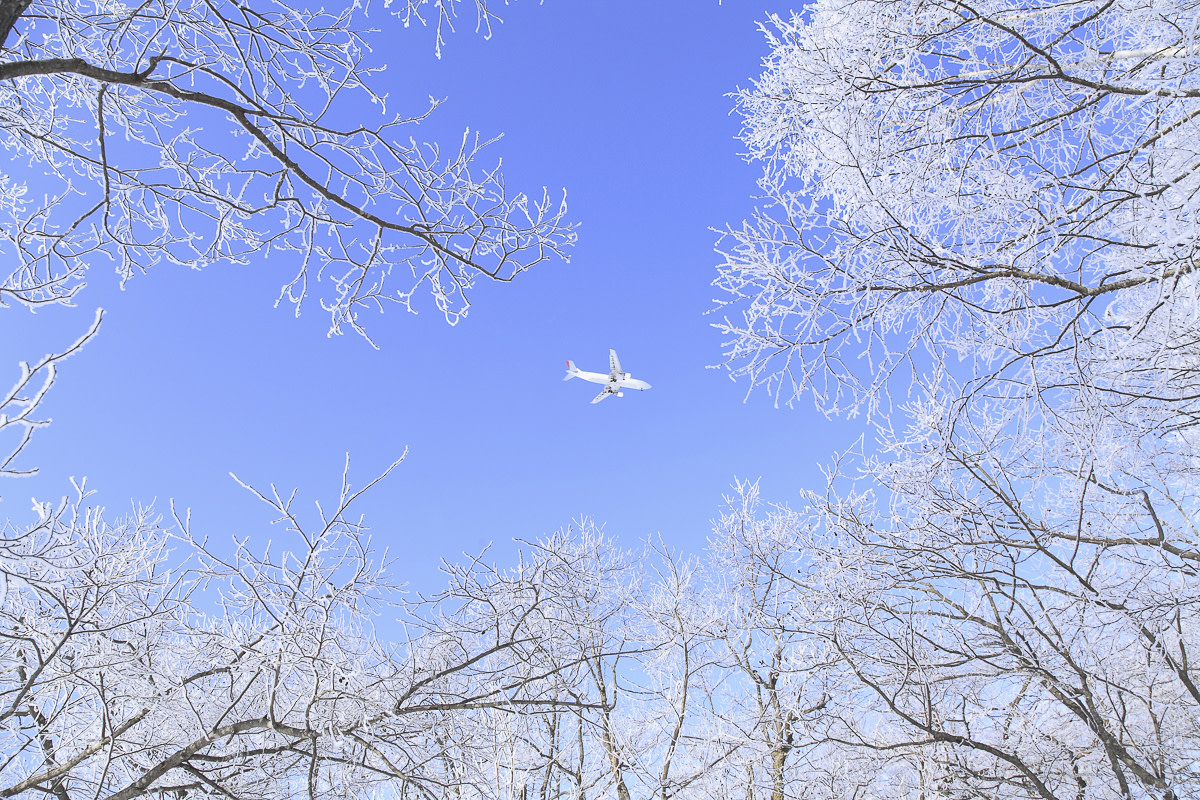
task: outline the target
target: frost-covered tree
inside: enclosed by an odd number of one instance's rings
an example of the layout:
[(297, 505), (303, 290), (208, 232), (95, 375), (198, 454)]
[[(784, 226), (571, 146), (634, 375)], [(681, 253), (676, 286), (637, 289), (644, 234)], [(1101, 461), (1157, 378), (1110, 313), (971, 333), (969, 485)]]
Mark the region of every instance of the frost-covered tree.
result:
[(718, 614), (701, 594), (710, 587), (701, 574), (697, 560), (671, 552), (660, 543), (649, 543), (640, 556), (623, 549), (587, 519), (577, 525), (534, 543), (522, 559), (521, 574), (536, 581), (546, 595), (560, 598), (553, 635), (545, 638), (543, 647), (565, 648), (556, 660), (576, 664), (560, 673), (564, 693), (575, 703), (546, 710), (536, 725), (523, 723), (515, 716), (490, 714), (480, 729), (492, 747), (493, 796), (515, 800), (581, 800), (588, 797), (667, 800), (717, 796), (719, 767), (740, 744), (719, 731), (718, 707), (727, 700), (710, 628)]
[(921, 376), (943, 363), (967, 394), (997, 390), (996, 381), (1040, 379), (1044, 391), (1087, 386), (1110, 405), (1140, 405), (1137, 396), (1189, 418), (1193, 415), (1200, 162), (1200, 47), (1195, 6), (1168, 2), (1047, 2), (1019, 7), (1006, 2), (909, 2), (905, 0), (822, 0), (790, 18), (773, 17), (767, 27), (771, 52), (761, 79), (738, 96), (749, 156), (764, 163), (763, 206), (750, 221), (726, 232), (719, 282), (742, 313), (725, 321), (731, 367), (786, 402), (808, 392), (825, 411), (878, 410), (897, 368)]
[[(364, 4), (339, 4), (329, 10), (279, 3), (173, 0), (134, 4), (64, 0), (3, 0), (0, 9), (0, 130), (10, 161), (0, 169), (0, 236), (9, 266), (0, 276), (0, 304), (38, 305), (71, 301), (90, 269), (107, 264), (124, 279), (163, 263), (199, 268), (216, 261), (242, 262), (267, 251), (292, 274), (280, 297), (297, 305), (322, 281), (320, 304), (331, 316), (331, 331), (363, 331), (358, 315), (363, 309), (394, 301), (411, 310), (425, 292), (451, 323), (468, 310), (470, 287), (480, 279), (504, 281), (562, 250), (575, 238), (562, 201), (507, 190), (498, 162), (479, 163), (486, 141), (472, 132), (445, 148), (416, 140), (415, 127), (436, 105), (407, 114), (390, 112)], [(407, 24), (435, 16), (439, 54), (444, 33), (452, 27), (461, 0), (406, 0), (387, 11)], [(489, 31), (494, 15), (487, 0), (473, 0), (479, 26)]]
[(634, 631), (634, 607), (642, 590), (641, 568), (632, 554), (620, 548), (589, 520), (535, 543), (522, 564), (522, 572), (539, 575), (545, 591), (571, 599), (560, 607), (555, 624), (554, 647), (566, 648), (577, 660), (566, 681), (566, 690), (578, 706), (545, 718), (544, 725), (522, 741), (505, 730), (495, 760), (501, 768), (496, 795), (517, 798), (537, 797), (546, 800), (582, 798), (597, 792), (623, 800), (630, 798), (630, 763), (637, 755), (628, 738), (644, 741), (637, 731), (620, 723), (630, 701), (625, 680), (647, 650)]
[[(740, 543), (742, 529), (759, 533), (744, 559), (798, 603), (754, 627), (755, 635), (785, 642), (772, 674), (781, 685), (821, 687), (820, 703), (784, 705), (795, 717), (790, 783), (796, 794), (816, 798), (1037, 798), (1041, 800), (1192, 797), (1200, 779), (1200, 695), (1193, 655), (1200, 646), (1200, 602), (1194, 509), (1154, 508), (1142, 494), (1127, 495), (1086, 476), (1061, 481), (1054, 496), (1030, 496), (1022, 482), (990, 465), (974, 464), (932, 482), (921, 494), (869, 490), (831, 497), (809, 493), (802, 511), (737, 503), (726, 516), (723, 539)], [(772, 763), (760, 749), (758, 770)], [(1156, 518), (1158, 528), (1138, 530)]]
[[(417, 798), (497, 796), (498, 751), (539, 739), (545, 721), (603, 710), (579, 690), (578, 672), (615, 653), (579, 649), (578, 630), (604, 628), (593, 595), (620, 590), (567, 557), (568, 544), (556, 539), (515, 570), (500, 570), (480, 560), (447, 568), (448, 588), (431, 598), (407, 597), (350, 507), (361, 493), (344, 482), (337, 502), (307, 519), (290, 496), (271, 491), (260, 495), (285, 534), (271, 544), (244, 537), (228, 548), (195, 538), (185, 517), (166, 530), (148, 510), (110, 523), (81, 488), (76, 501), (35, 505), (32, 525), (5, 524), (0, 548), (0, 797), (108, 798), (183, 797), (263, 798), (396, 796)], [(389, 638), (376, 633), (378, 622), (387, 623)]]
[(775, 800), (806, 794), (813, 775), (799, 765), (805, 763), (811, 741), (810, 720), (828, 704), (830, 688), (822, 666), (828, 659), (828, 645), (795, 623), (804, 618), (813, 601), (809, 588), (785, 576), (795, 560), (794, 532), (778, 511), (761, 516), (757, 484), (739, 483), (714, 529), (707, 568), (713, 606), (713, 654), (727, 684), (718, 713), (728, 756), (719, 764), (725, 776), (722, 795)]
[(1200, 737), (1195, 651), (1200, 592), (1196, 428), (1200, 355), (1200, 126), (1200, 16), (1195, 5), (1156, 2), (1004, 3), (823, 0), (788, 18), (774, 17), (766, 27), (771, 53), (761, 79), (739, 95), (748, 154), (764, 163), (763, 203), (752, 219), (725, 232), (719, 284), (731, 293), (727, 332), (731, 369), (786, 403), (809, 395), (824, 413), (868, 413), (878, 445), (841, 455), (831, 467), (828, 492), (806, 494), (803, 512), (773, 517), (791, 543), (776, 575), (810, 596), (807, 612), (784, 629), (825, 643), (836, 656), (825, 679), (837, 685), (806, 743), (811, 790), (832, 796), (1108, 798), (1191, 796)]

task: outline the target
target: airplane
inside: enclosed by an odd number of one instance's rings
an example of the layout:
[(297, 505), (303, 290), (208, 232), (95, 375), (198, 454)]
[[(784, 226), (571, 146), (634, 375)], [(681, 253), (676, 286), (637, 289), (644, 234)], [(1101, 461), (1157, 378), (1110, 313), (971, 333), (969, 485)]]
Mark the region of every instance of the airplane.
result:
[(652, 388), (649, 383), (637, 379), (633, 379), (629, 373), (623, 372), (615, 350), (610, 349), (610, 374), (590, 372), (579, 370), (570, 359), (566, 361), (568, 369), (564, 381), (577, 377), (593, 383), (604, 384), (604, 390), (590, 402), (596, 404), (610, 395), (623, 396), (623, 389), (636, 389), (640, 391)]

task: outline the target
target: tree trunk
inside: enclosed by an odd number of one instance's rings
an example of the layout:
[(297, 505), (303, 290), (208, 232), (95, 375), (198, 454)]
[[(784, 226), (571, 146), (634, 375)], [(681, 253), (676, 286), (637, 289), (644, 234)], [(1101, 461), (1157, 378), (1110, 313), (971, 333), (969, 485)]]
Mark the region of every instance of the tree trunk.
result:
[(774, 749), (771, 753), (771, 781), (772, 789), (771, 800), (784, 800), (785, 766), (790, 748), (782, 746)]
[(4, 47), (10, 33), (16, 22), (24, 13), (30, 4), (32, 0), (0, 0), (0, 50)]

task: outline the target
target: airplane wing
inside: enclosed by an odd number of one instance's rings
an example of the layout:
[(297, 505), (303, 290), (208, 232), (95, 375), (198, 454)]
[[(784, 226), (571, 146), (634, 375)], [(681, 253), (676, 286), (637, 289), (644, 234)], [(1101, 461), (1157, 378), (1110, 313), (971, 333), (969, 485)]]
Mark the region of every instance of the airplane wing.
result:
[(616, 351), (610, 348), (610, 369), (612, 374), (619, 376), (623, 373), (621, 367)]
[(615, 394), (617, 393), (607, 385), (591, 402), (593, 404), (600, 402), (608, 396)]

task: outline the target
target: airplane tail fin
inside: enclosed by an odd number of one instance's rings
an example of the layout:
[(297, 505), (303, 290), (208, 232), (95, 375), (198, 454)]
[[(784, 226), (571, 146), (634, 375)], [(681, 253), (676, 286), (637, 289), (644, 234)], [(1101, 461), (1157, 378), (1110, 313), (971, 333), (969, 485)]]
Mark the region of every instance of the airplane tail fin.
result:
[(563, 379), (564, 381), (569, 380), (576, 375), (579, 371), (571, 360), (566, 360), (567, 368), (567, 373)]

